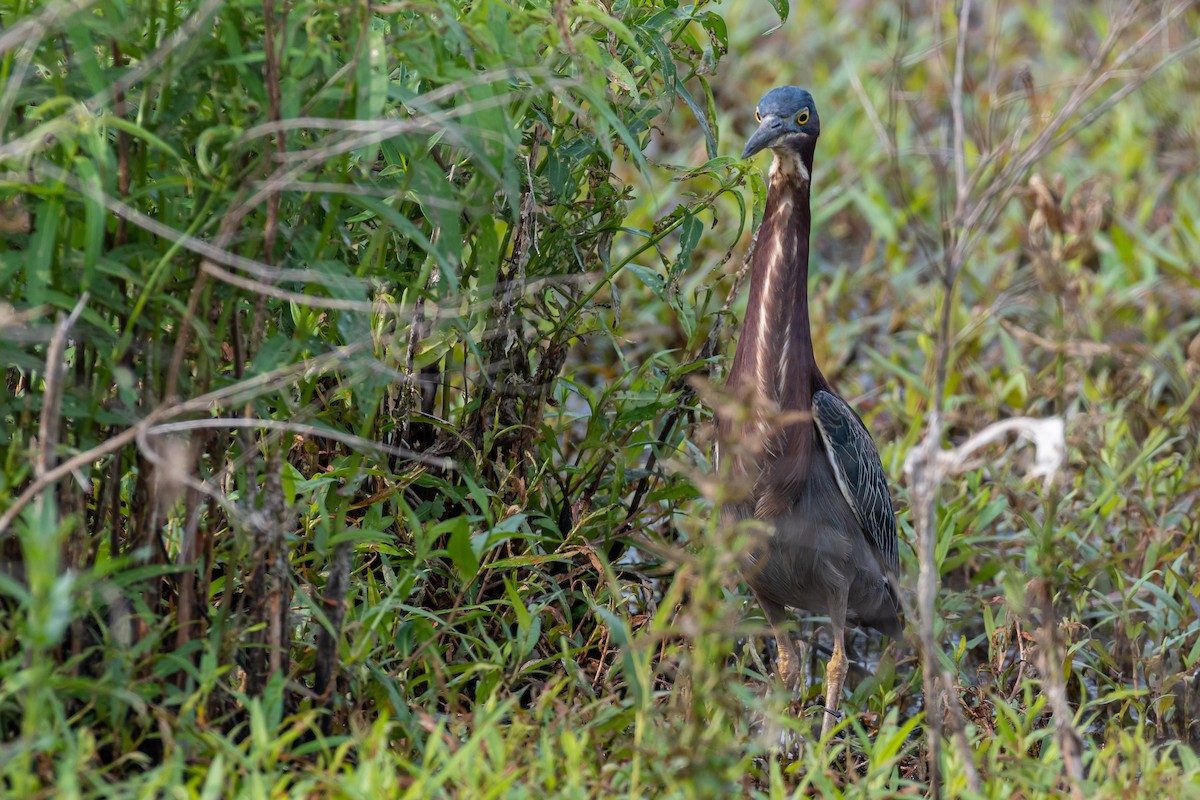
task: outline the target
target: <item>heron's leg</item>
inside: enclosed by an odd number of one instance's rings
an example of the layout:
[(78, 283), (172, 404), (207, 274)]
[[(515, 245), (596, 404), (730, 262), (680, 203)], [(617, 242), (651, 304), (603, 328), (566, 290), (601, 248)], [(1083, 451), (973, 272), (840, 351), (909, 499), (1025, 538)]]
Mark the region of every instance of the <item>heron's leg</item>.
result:
[(833, 633), (833, 651), (827, 664), (825, 710), (821, 738), (826, 740), (839, 718), (838, 711), (841, 695), (848, 669), (848, 662), (844, 645), (846, 597), (843, 595), (840, 599), (840, 605), (831, 606), (831, 625)]
[(789, 692), (793, 692), (800, 684), (802, 664), (791, 637), (785, 628), (789, 617), (784, 606), (766, 599), (756, 592), (756, 596), (771, 627), (777, 641), (779, 674), (782, 681)]

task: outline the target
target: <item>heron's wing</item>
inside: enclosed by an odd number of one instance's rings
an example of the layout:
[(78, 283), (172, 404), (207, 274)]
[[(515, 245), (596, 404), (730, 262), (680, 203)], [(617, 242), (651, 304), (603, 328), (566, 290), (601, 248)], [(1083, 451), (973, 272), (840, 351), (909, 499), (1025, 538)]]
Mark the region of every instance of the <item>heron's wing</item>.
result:
[(825, 451), (833, 468), (839, 488), (865, 533), (868, 541), (882, 557), (885, 565), (894, 574), (898, 572), (898, 547), (896, 522), (885, 473), (877, 449), (865, 425), (849, 405), (837, 395), (821, 390), (813, 395), (813, 413)]

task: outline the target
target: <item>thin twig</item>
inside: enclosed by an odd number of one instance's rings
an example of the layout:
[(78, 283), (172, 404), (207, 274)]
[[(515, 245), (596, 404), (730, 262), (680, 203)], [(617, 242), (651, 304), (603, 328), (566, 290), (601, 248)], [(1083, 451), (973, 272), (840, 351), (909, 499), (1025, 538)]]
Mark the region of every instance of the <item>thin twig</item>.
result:
[(84, 292), (67, 318), (57, 324), (48, 346), (44, 376), (44, 388), (39, 428), (38, 454), (35, 463), (35, 475), (42, 477), (53, 469), (56, 458), (64, 375), (66, 366), (64, 357), (69, 333), (85, 307), (89, 297), (88, 293)]
[(956, 199), (955, 218), (959, 217), (967, 200), (967, 191), (965, 137), (963, 111), (963, 87), (965, 68), (964, 64), (969, 26), (971, 0), (963, 0), (959, 12), (953, 83), (951, 98), (953, 126)]
[[(6, 535), (12, 523), (23, 509), (47, 488), (76, 470), (92, 465), (98, 460), (118, 451), (137, 438), (141, 432), (174, 417), (195, 413), (211, 413), (212, 409), (244, 402), (245, 398), (266, 394), (292, 382), (297, 376), (326, 369), (347, 361), (353, 356), (374, 346), (370, 337), (323, 355), (276, 369), (185, 401), (164, 405), (152, 411), (143, 419), (129, 428), (74, 456), (38, 477), (16, 498), (0, 517), (0, 538)], [(192, 423), (203, 428), (203, 419)], [(277, 424), (296, 424), (283, 421), (271, 421)], [(372, 442), (375, 448), (385, 447), (379, 443)], [(238, 424), (246, 424), (248, 420), (238, 420)], [(171, 432), (171, 428), (159, 432)]]
[(1054, 609), (1049, 587), (1044, 577), (1031, 582), (1030, 593), (1035, 603), (1041, 620), (1036, 629), (1038, 644), (1034, 655), (1039, 676), (1052, 717), (1063, 763), (1063, 769), (1071, 789), (1071, 795), (1074, 800), (1082, 800), (1083, 764), (1083, 740), (1073, 723), (1073, 717), (1062, 676), (1062, 655)]
[(337, 441), (362, 450), (372, 451), (410, 460), (438, 469), (455, 469), (456, 462), (450, 458), (432, 456), (406, 448), (386, 444), (343, 432), (288, 420), (259, 418), (221, 417), (153, 424), (147, 432), (151, 435), (161, 435), (203, 429), (251, 429), (289, 432), (315, 438), (323, 438)]
[(895, 143), (889, 135), (867, 93), (855, 68), (850, 68), (849, 75), (851, 86), (855, 93), (886, 154), (890, 158), (895, 157)]

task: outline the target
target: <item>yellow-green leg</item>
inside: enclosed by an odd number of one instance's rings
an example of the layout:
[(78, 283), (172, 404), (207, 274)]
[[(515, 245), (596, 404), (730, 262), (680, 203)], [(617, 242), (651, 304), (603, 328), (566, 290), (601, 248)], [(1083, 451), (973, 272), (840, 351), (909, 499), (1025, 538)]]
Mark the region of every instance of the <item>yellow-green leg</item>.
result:
[(800, 658), (791, 637), (784, 628), (789, 618), (785, 607), (758, 596), (759, 602), (771, 627), (777, 643), (779, 676), (788, 692), (795, 692), (801, 683), (802, 674)]
[(827, 665), (826, 674), (826, 686), (825, 709), (821, 738), (828, 738), (839, 718), (838, 710), (842, 691), (848, 670), (848, 661), (844, 647), (844, 624), (833, 621), (833, 651)]

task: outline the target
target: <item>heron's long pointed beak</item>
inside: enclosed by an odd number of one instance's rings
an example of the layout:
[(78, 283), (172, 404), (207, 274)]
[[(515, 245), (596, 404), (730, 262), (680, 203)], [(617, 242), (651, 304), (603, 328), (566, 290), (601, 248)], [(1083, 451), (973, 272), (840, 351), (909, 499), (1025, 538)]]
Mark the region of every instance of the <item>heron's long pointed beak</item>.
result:
[(742, 155), (743, 160), (749, 158), (769, 146), (782, 131), (782, 121), (779, 117), (772, 115), (764, 118), (760, 126), (748, 141)]

